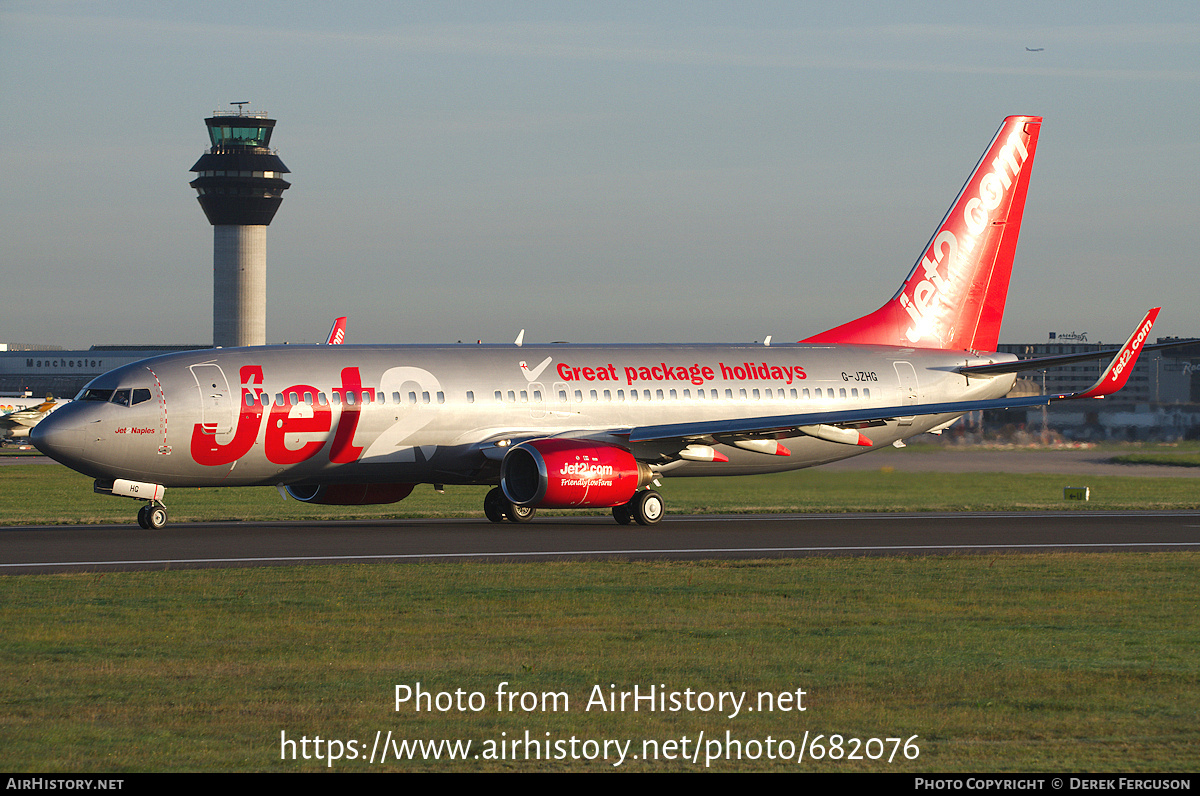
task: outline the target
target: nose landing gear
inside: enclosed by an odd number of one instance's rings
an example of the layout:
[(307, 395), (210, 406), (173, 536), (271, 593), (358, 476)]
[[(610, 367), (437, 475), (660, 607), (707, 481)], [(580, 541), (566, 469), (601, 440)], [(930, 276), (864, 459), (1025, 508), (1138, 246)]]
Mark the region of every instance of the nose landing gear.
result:
[(167, 487), (157, 484), (117, 479), (113, 481), (96, 480), (93, 488), (95, 493), (125, 497), (143, 501), (144, 505), (139, 509), (137, 517), (138, 524), (145, 530), (160, 530), (167, 524), (168, 514), (165, 505), (160, 501)]
[(167, 524), (168, 518), (168, 514), (165, 506), (160, 503), (154, 502), (150, 502), (140, 508), (137, 517), (138, 524), (144, 529), (151, 530), (160, 530)]

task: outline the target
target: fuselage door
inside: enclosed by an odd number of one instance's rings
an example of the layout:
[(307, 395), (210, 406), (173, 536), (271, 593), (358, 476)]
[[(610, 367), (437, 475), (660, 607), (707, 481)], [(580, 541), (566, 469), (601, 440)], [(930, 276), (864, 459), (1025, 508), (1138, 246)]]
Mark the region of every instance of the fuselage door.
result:
[(219, 366), (214, 364), (200, 364), (189, 367), (197, 384), (201, 409), (201, 422), (205, 429), (217, 436), (228, 435), (234, 428), (234, 408), (227, 379)]
[[(900, 405), (915, 405), (918, 401), (918, 388), (917, 375), (912, 364), (906, 361), (895, 361), (893, 364), (898, 377)], [(908, 426), (912, 424), (914, 416), (898, 417), (898, 426)]]
[(572, 414), (569, 401), (570, 393), (570, 386), (565, 382), (554, 382), (552, 388), (551, 404), (553, 408), (553, 414), (557, 417), (570, 417)]
[(532, 382), (528, 384), (531, 418), (534, 419), (539, 419), (543, 418), (547, 415), (546, 392), (544, 385), (539, 382)]

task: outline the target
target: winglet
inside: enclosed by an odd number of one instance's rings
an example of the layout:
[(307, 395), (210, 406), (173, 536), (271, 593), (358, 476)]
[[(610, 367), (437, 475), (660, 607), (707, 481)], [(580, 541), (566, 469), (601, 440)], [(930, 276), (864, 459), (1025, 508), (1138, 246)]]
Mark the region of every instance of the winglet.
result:
[(1115, 393), (1124, 387), (1132, 372), (1143, 345), (1151, 330), (1161, 308), (1152, 308), (1124, 345), (1110, 363), (1096, 383), (1086, 391), (1069, 397), (1076, 398), (1084, 398), (1089, 397), (1098, 398)]
[(335, 320), (328, 335), (326, 345), (339, 345), (343, 343), (345, 338), (346, 330), (347, 317), (340, 317)]

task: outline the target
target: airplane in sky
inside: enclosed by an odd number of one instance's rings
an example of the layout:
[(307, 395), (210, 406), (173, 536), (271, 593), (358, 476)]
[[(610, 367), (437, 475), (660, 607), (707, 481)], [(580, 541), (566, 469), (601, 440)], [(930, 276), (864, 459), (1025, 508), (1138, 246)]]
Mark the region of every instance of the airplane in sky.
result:
[(122, 367), (90, 381), (75, 400), (35, 427), (31, 441), (45, 454), (95, 479), (95, 491), (140, 500), (139, 524), (160, 529), (168, 521), (162, 495), (167, 487), (275, 485), (283, 495), (311, 503), (350, 505), (391, 503), (407, 497), (417, 484), (491, 485), (482, 510), (491, 521), (527, 522), (538, 508), (610, 508), (618, 523), (656, 524), (666, 510), (657, 486), (661, 477), (757, 474), (821, 465), (945, 428), (967, 412), (1110, 394), (1124, 386), (1159, 310), (1151, 310), (1093, 387), (1079, 394), (1008, 398), (1016, 373), (1098, 356), (1094, 354), (1021, 361), (995, 351), (1042, 118), (1016, 115), (1005, 120), (898, 291), (877, 311), (790, 345), (524, 345), (523, 334), (510, 345), (357, 345), (269, 346), (172, 353)]

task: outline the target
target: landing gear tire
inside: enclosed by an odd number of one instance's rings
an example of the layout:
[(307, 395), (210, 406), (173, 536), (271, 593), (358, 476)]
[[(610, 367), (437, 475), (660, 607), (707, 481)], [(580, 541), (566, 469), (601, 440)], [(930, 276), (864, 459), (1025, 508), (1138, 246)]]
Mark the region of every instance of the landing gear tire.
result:
[(487, 493), (484, 502), (484, 512), (488, 520), (494, 523), (499, 523), (504, 521), (506, 515), (505, 510), (507, 500), (500, 488), (494, 488)]
[(647, 526), (657, 524), (665, 514), (665, 504), (661, 495), (652, 489), (636, 494), (629, 505), (632, 509), (633, 517), (639, 525)]
[(633, 511), (628, 503), (612, 507), (612, 513), (616, 522), (621, 525), (629, 525), (633, 520)]
[(518, 523), (527, 523), (531, 521), (536, 513), (536, 508), (524, 506), (518, 506), (509, 502), (506, 512), (508, 518), (511, 522)]
[(525, 523), (531, 521), (537, 510), (531, 507), (518, 506), (510, 502), (504, 494), (502, 489), (497, 487), (489, 491), (485, 497), (484, 506), (485, 515), (492, 523), (499, 523), (507, 519), (515, 523)]
[(153, 504), (146, 504), (139, 510), (137, 518), (139, 524), (143, 529), (152, 530), (161, 530), (168, 523), (168, 513), (164, 506)]

